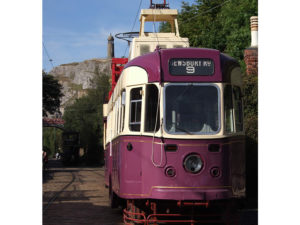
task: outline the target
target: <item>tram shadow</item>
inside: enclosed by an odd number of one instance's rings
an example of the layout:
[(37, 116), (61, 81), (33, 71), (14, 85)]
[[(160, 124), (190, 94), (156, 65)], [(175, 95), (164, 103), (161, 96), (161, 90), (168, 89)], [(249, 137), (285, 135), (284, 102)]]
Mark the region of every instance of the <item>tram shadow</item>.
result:
[(123, 225), (122, 213), (121, 209), (117, 209), (113, 210), (108, 206), (101, 205), (97, 205), (92, 203), (68, 202), (56, 202), (51, 205), (43, 215), (43, 225), (51, 225), (55, 224), (64, 225), (81, 225), (85, 224), (94, 225)]
[[(49, 159), (49, 160), (45, 168), (45, 169), (42, 170), (42, 178), (43, 184), (53, 179), (54, 174), (58, 172), (71, 172), (88, 171), (92, 171), (96, 172), (95, 169), (98, 170), (104, 170), (104, 168), (99, 165), (97, 166), (93, 166), (81, 165), (65, 166), (61, 160), (51, 159)], [(98, 174), (101, 176), (103, 176), (104, 175)]]
[(68, 165), (64, 164), (62, 160), (61, 159), (59, 160), (52, 158), (51, 160), (50, 158), (47, 164), (47, 168), (50, 169), (59, 169), (76, 168), (81, 168), (88, 169), (88, 168), (92, 169), (103, 168), (104, 165), (100, 164), (90, 164), (92, 165), (87, 164), (84, 162), (79, 163), (75, 164), (70, 164)]

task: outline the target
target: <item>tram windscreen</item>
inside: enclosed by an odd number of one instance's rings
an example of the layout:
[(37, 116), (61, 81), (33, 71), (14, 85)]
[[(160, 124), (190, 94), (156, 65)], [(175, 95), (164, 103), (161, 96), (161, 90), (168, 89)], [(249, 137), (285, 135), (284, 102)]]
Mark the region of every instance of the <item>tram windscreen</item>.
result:
[(220, 128), (220, 118), (219, 95), (218, 87), (211, 84), (170, 84), (165, 86), (165, 91), (164, 116), (165, 114), (164, 124), (166, 132), (172, 134), (198, 134), (203, 135), (214, 134), (218, 132)]

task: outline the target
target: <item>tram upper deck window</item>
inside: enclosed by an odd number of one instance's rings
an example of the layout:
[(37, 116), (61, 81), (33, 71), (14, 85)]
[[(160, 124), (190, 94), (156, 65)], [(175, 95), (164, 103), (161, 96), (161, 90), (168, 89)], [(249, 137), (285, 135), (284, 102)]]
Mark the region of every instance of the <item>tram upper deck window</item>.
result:
[(141, 117), (142, 96), (142, 88), (133, 88), (130, 93), (130, 114), (129, 127), (131, 131), (140, 131)]
[(219, 91), (218, 87), (212, 84), (170, 84), (166, 86), (164, 96), (164, 112), (165, 116), (164, 125), (166, 132), (172, 134), (195, 134), (206, 135), (219, 133), (220, 125), (220, 116), (219, 95)]
[(150, 52), (150, 46), (148, 45), (140, 45), (140, 56), (141, 56), (145, 54)]
[(158, 45), (158, 47), (162, 49), (166, 49), (168, 47), (165, 45)]
[(153, 84), (149, 84), (146, 88), (146, 97), (145, 104), (146, 102), (145, 113), (145, 129), (144, 127), (145, 132), (149, 132), (158, 131), (160, 126), (159, 117), (160, 119), (159, 107), (157, 107), (158, 103), (158, 90), (157, 86)]

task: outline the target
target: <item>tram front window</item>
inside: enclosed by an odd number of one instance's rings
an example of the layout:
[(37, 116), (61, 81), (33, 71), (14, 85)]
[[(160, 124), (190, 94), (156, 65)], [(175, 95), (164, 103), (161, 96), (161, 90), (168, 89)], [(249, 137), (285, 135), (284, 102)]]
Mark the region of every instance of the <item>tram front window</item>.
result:
[(203, 135), (214, 134), (218, 132), (220, 128), (219, 95), (218, 87), (211, 84), (170, 84), (165, 86), (164, 100), (165, 98), (164, 108), (165, 112), (164, 113), (165, 117), (164, 124), (166, 132), (172, 134), (198, 134)]

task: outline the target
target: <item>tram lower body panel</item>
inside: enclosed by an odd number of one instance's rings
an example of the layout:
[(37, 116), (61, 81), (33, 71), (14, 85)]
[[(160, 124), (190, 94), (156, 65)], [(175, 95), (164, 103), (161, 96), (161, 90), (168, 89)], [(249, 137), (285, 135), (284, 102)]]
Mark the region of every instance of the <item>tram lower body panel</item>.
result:
[[(155, 138), (144, 136), (120, 136), (112, 142), (110, 155), (110, 145), (107, 146), (106, 153), (106, 161), (110, 162), (107, 179), (111, 179), (112, 190), (120, 197), (124, 199), (151, 199), (174, 200), (188, 200), (199, 201), (204, 200), (208, 201), (212, 200), (227, 199), (234, 197), (241, 197), (245, 196), (245, 164), (244, 137), (231, 137), (219, 139), (192, 140), (180, 139), (167, 139)], [(189, 155), (198, 155), (201, 159), (202, 163), (202, 167), (199, 172), (193, 173), (186, 168), (185, 161)], [(191, 163), (196, 169), (197, 165), (192, 159)]]

